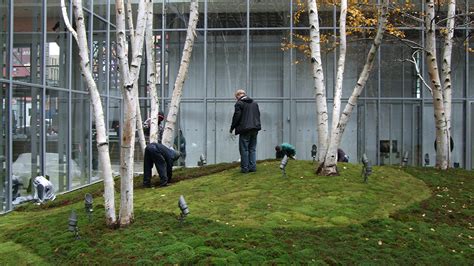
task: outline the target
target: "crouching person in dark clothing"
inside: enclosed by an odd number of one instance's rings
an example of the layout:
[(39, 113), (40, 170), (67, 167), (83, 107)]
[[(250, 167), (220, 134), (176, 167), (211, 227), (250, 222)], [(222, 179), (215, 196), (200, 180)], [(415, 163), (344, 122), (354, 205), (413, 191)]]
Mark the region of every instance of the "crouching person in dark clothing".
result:
[(160, 178), (160, 187), (168, 185), (172, 178), (172, 170), (173, 162), (180, 157), (180, 153), (169, 148), (162, 144), (158, 143), (151, 143), (146, 146), (145, 150), (144, 161), (144, 172), (143, 187), (151, 187), (151, 180), (153, 164), (156, 167)]

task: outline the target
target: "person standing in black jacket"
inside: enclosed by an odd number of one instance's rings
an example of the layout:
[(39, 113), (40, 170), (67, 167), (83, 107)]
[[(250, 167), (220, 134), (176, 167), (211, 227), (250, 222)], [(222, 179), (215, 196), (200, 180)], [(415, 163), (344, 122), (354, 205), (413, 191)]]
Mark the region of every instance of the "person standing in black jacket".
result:
[(231, 135), (235, 128), (235, 134), (239, 136), (239, 150), (241, 158), (241, 173), (256, 172), (256, 157), (257, 135), (259, 130), (261, 130), (260, 113), (258, 104), (254, 100), (247, 96), (245, 90), (240, 89), (235, 92), (235, 97), (237, 101), (235, 104), (235, 109), (230, 130)]
[(162, 144), (158, 143), (151, 143), (146, 146), (145, 150), (144, 161), (144, 173), (143, 186), (148, 188), (151, 187), (151, 178), (153, 165), (155, 165), (157, 169), (160, 179), (160, 187), (168, 185), (172, 178), (172, 170), (173, 162), (180, 157), (180, 153), (169, 148)]

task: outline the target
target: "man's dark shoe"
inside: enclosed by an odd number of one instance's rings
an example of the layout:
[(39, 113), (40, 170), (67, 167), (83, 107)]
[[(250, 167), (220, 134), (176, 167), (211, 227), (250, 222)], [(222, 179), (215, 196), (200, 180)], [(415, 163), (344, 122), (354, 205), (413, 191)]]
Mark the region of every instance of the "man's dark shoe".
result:
[(249, 172), (256, 172), (256, 169), (250, 169)]
[(168, 183), (161, 183), (160, 182), (159, 187), (164, 187), (168, 186)]
[(248, 173), (250, 171), (241, 169), (241, 171), (239, 172), (244, 173)]
[(143, 184), (143, 187), (146, 188), (152, 188), (151, 184)]

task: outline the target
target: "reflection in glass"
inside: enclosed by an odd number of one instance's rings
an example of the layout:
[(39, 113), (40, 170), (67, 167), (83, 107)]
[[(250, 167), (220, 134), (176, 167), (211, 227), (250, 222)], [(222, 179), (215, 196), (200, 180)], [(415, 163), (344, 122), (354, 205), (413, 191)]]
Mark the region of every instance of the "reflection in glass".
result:
[(71, 173), (72, 181), (71, 188), (75, 188), (88, 183), (90, 175), (89, 170), (91, 154), (90, 153), (91, 138), (90, 123), (90, 104), (89, 95), (86, 94), (72, 93), (71, 105), (72, 119), (73, 120), (71, 133), (72, 141), (72, 159), (77, 165), (79, 171)]
[(11, 104), (12, 112), (12, 165), (12, 181), (22, 184), (21, 188), (19, 192), (21, 196), (26, 196), (31, 179), (41, 174), (42, 141), (41, 128), (44, 124), (48, 125), (48, 121), (42, 117), (42, 109), (41, 90), (37, 88), (22, 86), (13, 86), (13, 95)]
[[(183, 90), (183, 97), (203, 97), (203, 91), (205, 91), (204, 84), (204, 36), (203, 32), (197, 31), (189, 66), (187, 75)], [(180, 62), (186, 36), (186, 32), (170, 32), (168, 35), (167, 53), (165, 58), (167, 66), (165, 69), (170, 72), (164, 77), (169, 77), (168, 84), (168, 90), (166, 91), (170, 97), (171, 96), (176, 77), (180, 66)]]
[(208, 82), (207, 84), (208, 90), (207, 95), (210, 97), (226, 97), (233, 98), (234, 93), (237, 88), (242, 88), (247, 89), (247, 52), (246, 31), (213, 31), (208, 33), (207, 58), (207, 78)]
[(45, 45), (46, 52), (45, 56), (46, 58), (46, 64), (45, 68), (46, 74), (46, 85), (56, 87), (66, 88), (67, 84), (67, 64), (69, 48), (68, 47), (68, 39), (70, 35), (68, 33), (60, 12), (60, 0), (48, 0), (47, 12), (48, 12), (46, 29), (47, 33), (47, 41)]
[[(61, 91), (47, 90), (46, 94), (45, 119), (47, 123), (46, 128), (46, 157), (45, 174), (49, 176), (50, 180), (53, 184), (56, 191), (62, 192), (67, 190), (67, 162), (68, 140), (68, 122), (69, 118), (68, 101), (68, 93)], [(78, 171), (77, 166), (74, 161), (71, 161), (71, 172), (74, 173)]]
[(13, 54), (13, 69), (11, 74), (15, 80), (40, 84), (42, 83), (41, 76), (42, 71), (41, 67), (42, 55), (41, 51), (42, 47), (42, 12), (41, 7), (36, 0), (26, 0), (22, 2), (21, 8), (14, 8), (14, 21)]
[[(186, 29), (188, 24), (189, 19), (190, 7), (190, 1), (167, 1), (165, 11), (166, 9), (166, 29)], [(197, 26), (197, 28), (203, 28), (204, 24), (204, 1), (200, 0), (198, 4), (198, 8), (199, 16)]]
[(120, 169), (120, 140), (121, 142), (120, 134), (121, 108), (121, 99), (109, 99), (109, 106), (108, 110), (109, 114), (108, 119), (109, 119), (108, 124), (109, 146), (109, 151), (111, 160), (112, 168), (114, 172), (119, 173)]
[(0, 78), (8, 78), (8, 59), (9, 57), (7, 47), (7, 43), (9, 43), (8, 27), (9, 23), (8, 2), (10, 1), (4, 0), (0, 0)]
[[(281, 48), (281, 39), (287, 36), (287, 31), (251, 31), (250, 40), (250, 63), (251, 97), (283, 97), (283, 92), (284, 80), (289, 80), (290, 78), (289, 68), (284, 69), (284, 64), (285, 62), (289, 64), (289, 53), (283, 52)], [(289, 83), (285, 85), (289, 87)]]
[(92, 43), (92, 71), (93, 77), (95, 81), (100, 94), (102, 95), (107, 93), (107, 79), (106, 77), (107, 73), (107, 69), (109, 65), (107, 62), (107, 52), (108, 46), (106, 41), (107, 33), (107, 27), (106, 23), (97, 18), (94, 17), (94, 33)]
[(0, 122), (1, 120), (0, 129), (0, 185), (0, 213), (6, 210), (9, 200), (9, 193), (8, 188), (10, 185), (7, 174), (7, 159), (8, 149), (7, 151), (8, 139), (8, 115), (7, 104), (8, 102), (6, 96), (7, 96), (8, 84), (4, 83), (0, 83)]
[(245, 28), (247, 25), (247, 0), (218, 0), (216, 1), (208, 1), (208, 28)]
[(258, 1), (250, 1), (250, 27), (289, 27), (290, 23), (290, 0), (262, 0)]

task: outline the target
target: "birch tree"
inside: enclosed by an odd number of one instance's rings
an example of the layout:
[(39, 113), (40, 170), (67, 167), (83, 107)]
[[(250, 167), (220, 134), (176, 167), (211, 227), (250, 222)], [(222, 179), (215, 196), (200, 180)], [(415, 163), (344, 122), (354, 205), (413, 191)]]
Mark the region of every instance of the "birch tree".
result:
[(451, 60), (454, 30), (455, 10), (456, 4), (455, 0), (448, 1), (448, 12), (446, 20), (446, 30), (443, 43), (442, 64), (441, 74), (438, 68), (438, 60), (436, 52), (436, 28), (435, 5), (433, 0), (428, 0), (426, 3), (425, 30), (426, 34), (426, 47), (425, 47), (428, 71), (431, 84), (431, 92), (433, 100), (435, 128), (436, 130), (436, 167), (440, 169), (445, 170), (449, 168), (451, 164), (451, 152), (450, 148), (451, 128), (451, 96), (452, 92), (451, 87)]
[(119, 216), (119, 220), (120, 226), (128, 226), (133, 220), (133, 187), (134, 153), (137, 106), (137, 93), (136, 80), (139, 74), (141, 64), (145, 29), (146, 23), (146, 14), (147, 6), (153, 3), (151, 0), (140, 0), (138, 6), (137, 25), (132, 46), (132, 60), (130, 65), (128, 59), (128, 44), (126, 32), (125, 11), (123, 0), (117, 0), (115, 3), (116, 10), (117, 46), (117, 50), (120, 66), (122, 82), (122, 91), (124, 102), (124, 119), (122, 129), (121, 158), (121, 166), (120, 170), (121, 176), (121, 200)]
[(181, 100), (184, 83), (186, 78), (192, 52), (194, 41), (196, 36), (195, 32), (198, 20), (198, 0), (191, 0), (190, 9), (190, 15), (187, 30), (186, 38), (183, 52), (177, 77), (174, 86), (173, 93), (171, 101), (163, 134), (162, 141), (163, 145), (170, 147), (173, 145), (173, 138), (179, 109), (179, 105)]
[(91, 66), (89, 58), (89, 50), (82, 4), (82, 0), (73, 0), (72, 2), (76, 26), (76, 30), (71, 26), (64, 0), (61, 0), (62, 15), (66, 26), (75, 39), (78, 46), (80, 59), (80, 68), (90, 94), (95, 121), (96, 131), (96, 138), (101, 176), (104, 181), (104, 202), (106, 221), (107, 227), (114, 227), (116, 223), (116, 218), (114, 192), (114, 183), (109, 152), (109, 146), (107, 133), (105, 125), (104, 114), (102, 104), (98, 90), (91, 71)]
[(319, 150), (320, 154), (318, 154), (320, 165), (317, 172), (322, 175), (337, 175), (337, 149), (341, 142), (344, 131), (357, 101), (367, 82), (374, 63), (377, 51), (381, 43), (386, 25), (387, 19), (389, 0), (383, 0), (381, 4), (376, 35), (375, 36), (362, 71), (359, 76), (356, 84), (342, 114), (339, 114), (341, 102), (342, 88), (346, 49), (346, 24), (347, 0), (341, 1), (340, 34), (340, 54), (338, 62), (337, 76), (335, 88), (335, 93), (331, 133), (328, 138), (328, 123), (327, 106), (324, 94), (323, 71), (321, 61), (320, 48), (319, 17), (315, 0), (308, 0), (311, 44), (311, 60), (313, 67), (313, 76), (316, 98), (316, 109)]

